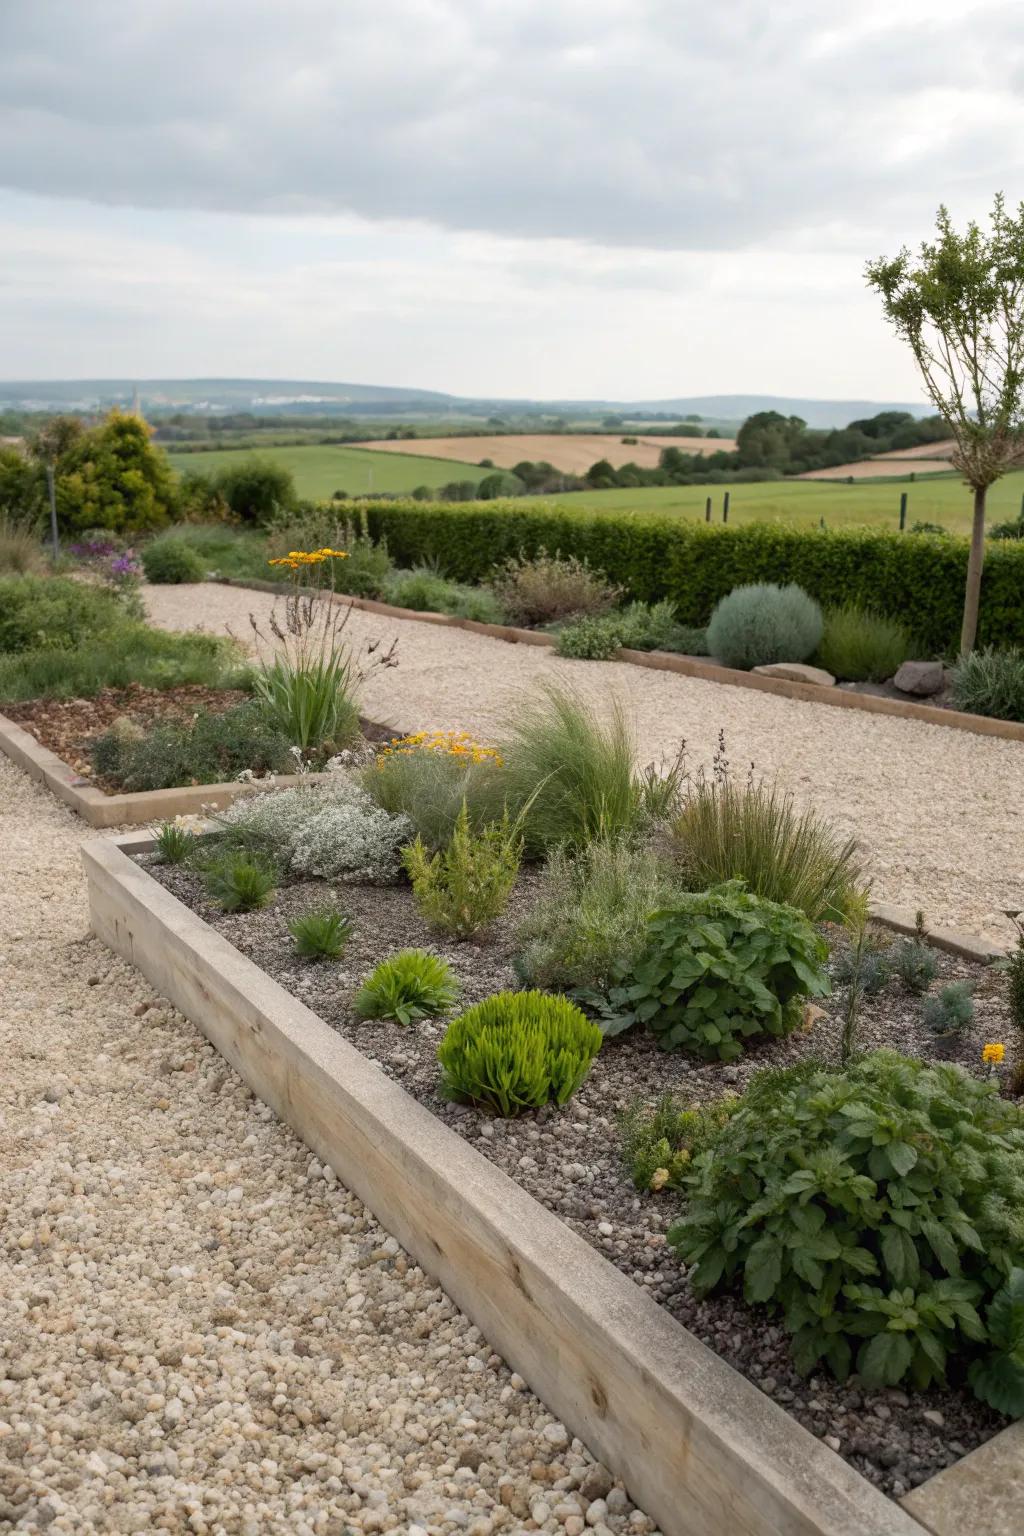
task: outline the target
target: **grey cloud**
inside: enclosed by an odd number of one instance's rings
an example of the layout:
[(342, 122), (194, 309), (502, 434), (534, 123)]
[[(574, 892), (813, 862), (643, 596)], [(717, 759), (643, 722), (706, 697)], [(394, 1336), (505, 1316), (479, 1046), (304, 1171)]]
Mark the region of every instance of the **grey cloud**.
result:
[[(761, 0), (517, 0), (157, 0), (128, 8), (119, 0), (16, 0), (0, 9), (0, 181), (15, 190), (141, 207), (260, 213), (351, 213), (522, 237), (562, 237), (610, 245), (696, 249), (744, 247), (832, 221), (863, 233), (920, 224), (943, 197), (987, 198), (998, 185), (1018, 195), (1022, 158), (1010, 85), (1024, 69), (1024, 50), (1012, 3), (935, 8), (899, 24), (841, 30), (847, 13), (861, 23), (872, 8), (795, 0), (768, 9)], [(930, 135), (936, 91), (952, 93)]]

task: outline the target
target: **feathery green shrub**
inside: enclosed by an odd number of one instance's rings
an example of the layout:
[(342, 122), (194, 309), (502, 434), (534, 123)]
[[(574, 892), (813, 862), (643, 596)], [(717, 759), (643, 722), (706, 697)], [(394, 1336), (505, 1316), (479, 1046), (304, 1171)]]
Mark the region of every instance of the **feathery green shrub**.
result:
[(953, 667), (952, 680), (952, 702), (955, 708), (969, 713), (1024, 723), (1024, 647), (1015, 647), (1004, 650), (988, 649), (976, 650), (960, 657)]
[(295, 944), (296, 951), (301, 957), (309, 959), (339, 959), (351, 935), (353, 927), (351, 918), (328, 905), (312, 908), (289, 921), (288, 930)]
[(275, 865), (265, 857), (238, 851), (230, 851), (214, 856), (204, 869), (203, 878), (208, 895), (227, 913), (254, 911), (266, 907), (272, 898), (278, 881), (278, 872)]
[(486, 1106), (505, 1118), (552, 1102), (562, 1106), (582, 1083), (601, 1044), (601, 1032), (570, 1000), (537, 991), (495, 993), (451, 1022), (437, 1053), (443, 1072), (443, 1090), (449, 1097)]
[(471, 937), (492, 923), (505, 910), (517, 877), (522, 849), (521, 837), (505, 811), (501, 821), (488, 823), (478, 834), (470, 829), (468, 812), (464, 802), (446, 849), (431, 855), (420, 837), (403, 851), (403, 863), (412, 885), (416, 906), (430, 927), (461, 939)]
[(826, 611), (823, 633), (817, 649), (816, 661), (839, 680), (883, 682), (892, 677), (911, 652), (912, 640), (904, 626), (895, 620), (851, 604)]
[(735, 588), (716, 605), (707, 627), (707, 643), (710, 654), (728, 666), (748, 670), (756, 666), (784, 662), (803, 662), (814, 652), (822, 637), (824, 623), (820, 606), (797, 585), (753, 584)]

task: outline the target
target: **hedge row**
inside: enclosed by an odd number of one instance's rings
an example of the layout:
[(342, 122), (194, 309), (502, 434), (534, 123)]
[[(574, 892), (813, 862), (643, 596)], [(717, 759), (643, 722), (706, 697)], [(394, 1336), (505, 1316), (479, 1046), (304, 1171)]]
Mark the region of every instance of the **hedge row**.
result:
[[(647, 513), (595, 513), (542, 503), (504, 502), (453, 504), (388, 501), (364, 503), (373, 537), (385, 536), (391, 553), (401, 565), (433, 560), (455, 581), (482, 581), (505, 556), (549, 550), (582, 557), (641, 601), (673, 600), (682, 624), (705, 625), (716, 602), (737, 585), (761, 581), (798, 583), (826, 607), (853, 602), (899, 620), (911, 629), (921, 653), (954, 653), (958, 645), (969, 543), (959, 538), (875, 531), (800, 530), (765, 523), (733, 528)], [(1024, 542), (1006, 541), (986, 550), (979, 634), (980, 644), (1024, 645)]]

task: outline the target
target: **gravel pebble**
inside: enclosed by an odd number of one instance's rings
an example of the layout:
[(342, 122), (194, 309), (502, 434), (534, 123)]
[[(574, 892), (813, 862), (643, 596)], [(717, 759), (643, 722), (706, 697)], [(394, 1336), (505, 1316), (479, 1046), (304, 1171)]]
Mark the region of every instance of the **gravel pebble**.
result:
[[(862, 845), (876, 899), (913, 912), (922, 907), (930, 926), (950, 926), (1009, 945), (1014, 937), (1003, 910), (1024, 908), (1024, 840), (1010, 836), (1014, 808), (1024, 802), (1024, 743), (975, 735), (946, 727), (806, 703), (616, 662), (576, 661), (557, 657), (548, 648), (512, 644), (460, 630), (351, 610), (348, 633), (354, 644), (398, 637), (398, 666), (369, 674), (362, 706), (371, 719), (413, 730), (430, 727), (468, 729), (485, 739), (502, 730), (515, 697), (543, 678), (563, 678), (583, 693), (598, 713), (606, 713), (614, 696), (627, 700), (635, 718), (641, 762), (671, 758), (684, 737), (694, 766), (710, 762), (720, 728), (725, 730), (730, 759), (739, 770), (752, 761), (762, 775), (775, 775), (803, 803), (811, 803)], [(265, 621), (275, 601), (272, 595), (239, 588), (183, 585), (146, 588), (146, 603), (153, 622), (170, 629), (211, 628), (246, 636), (250, 611)]]
[[(254, 1096), (201, 1036), (124, 963), (89, 937), (79, 842), (94, 835), (12, 765), (0, 758), (0, 813), (5, 879), (0, 887), (0, 1035), (5, 1061), (0, 1147), (5, 1228), (5, 1326), (0, 1347), (0, 1528), (54, 1533), (191, 1532), (220, 1536), (331, 1536), (373, 1531), (480, 1536), (520, 1530), (534, 1505), (551, 1508), (595, 1469), (586, 1452), (489, 1349), (479, 1332), (360, 1204)], [(654, 1532), (653, 1522), (626, 1502), (609, 1529)], [(552, 1515), (540, 1529), (563, 1531)]]

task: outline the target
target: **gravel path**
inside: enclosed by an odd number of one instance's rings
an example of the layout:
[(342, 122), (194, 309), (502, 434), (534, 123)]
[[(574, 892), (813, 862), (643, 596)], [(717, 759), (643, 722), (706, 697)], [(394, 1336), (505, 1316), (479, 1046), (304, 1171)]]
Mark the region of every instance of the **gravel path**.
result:
[[(973, 735), (939, 726), (818, 706), (613, 662), (580, 662), (559, 658), (546, 648), (512, 645), (473, 633), (352, 611), (348, 632), (354, 641), (398, 637), (399, 666), (370, 674), (363, 698), (367, 716), (411, 729), (431, 726), (470, 729), (485, 738), (501, 726), (516, 695), (542, 677), (570, 680), (601, 712), (617, 694), (634, 712), (641, 761), (669, 757), (685, 737), (692, 762), (710, 762), (719, 730), (725, 729), (729, 759), (741, 771), (751, 762), (824, 812), (863, 846), (877, 899), (912, 911), (922, 907), (928, 922), (984, 935), (1006, 944), (1014, 937), (1002, 909), (1024, 907), (1024, 843), (1019, 830), (1019, 808), (1024, 802), (1024, 744)], [(249, 636), (248, 613), (266, 620), (275, 600), (270, 594), (219, 585), (149, 587), (145, 595), (153, 622), (173, 630), (201, 627)]]
[(494, 1354), (472, 1325), (305, 1147), (260, 1104), (193, 1027), (153, 993), (144, 979), (86, 934), (87, 913), (77, 845), (88, 832), (53, 799), (0, 757), (0, 1043), (4, 1060), (0, 1146), (4, 1323), (0, 1345), (0, 1529), (70, 1533), (168, 1531), (230, 1536), (345, 1536), (351, 1532), (402, 1531), (410, 1536), (531, 1530), (572, 1535), (652, 1532), (653, 1526)]

